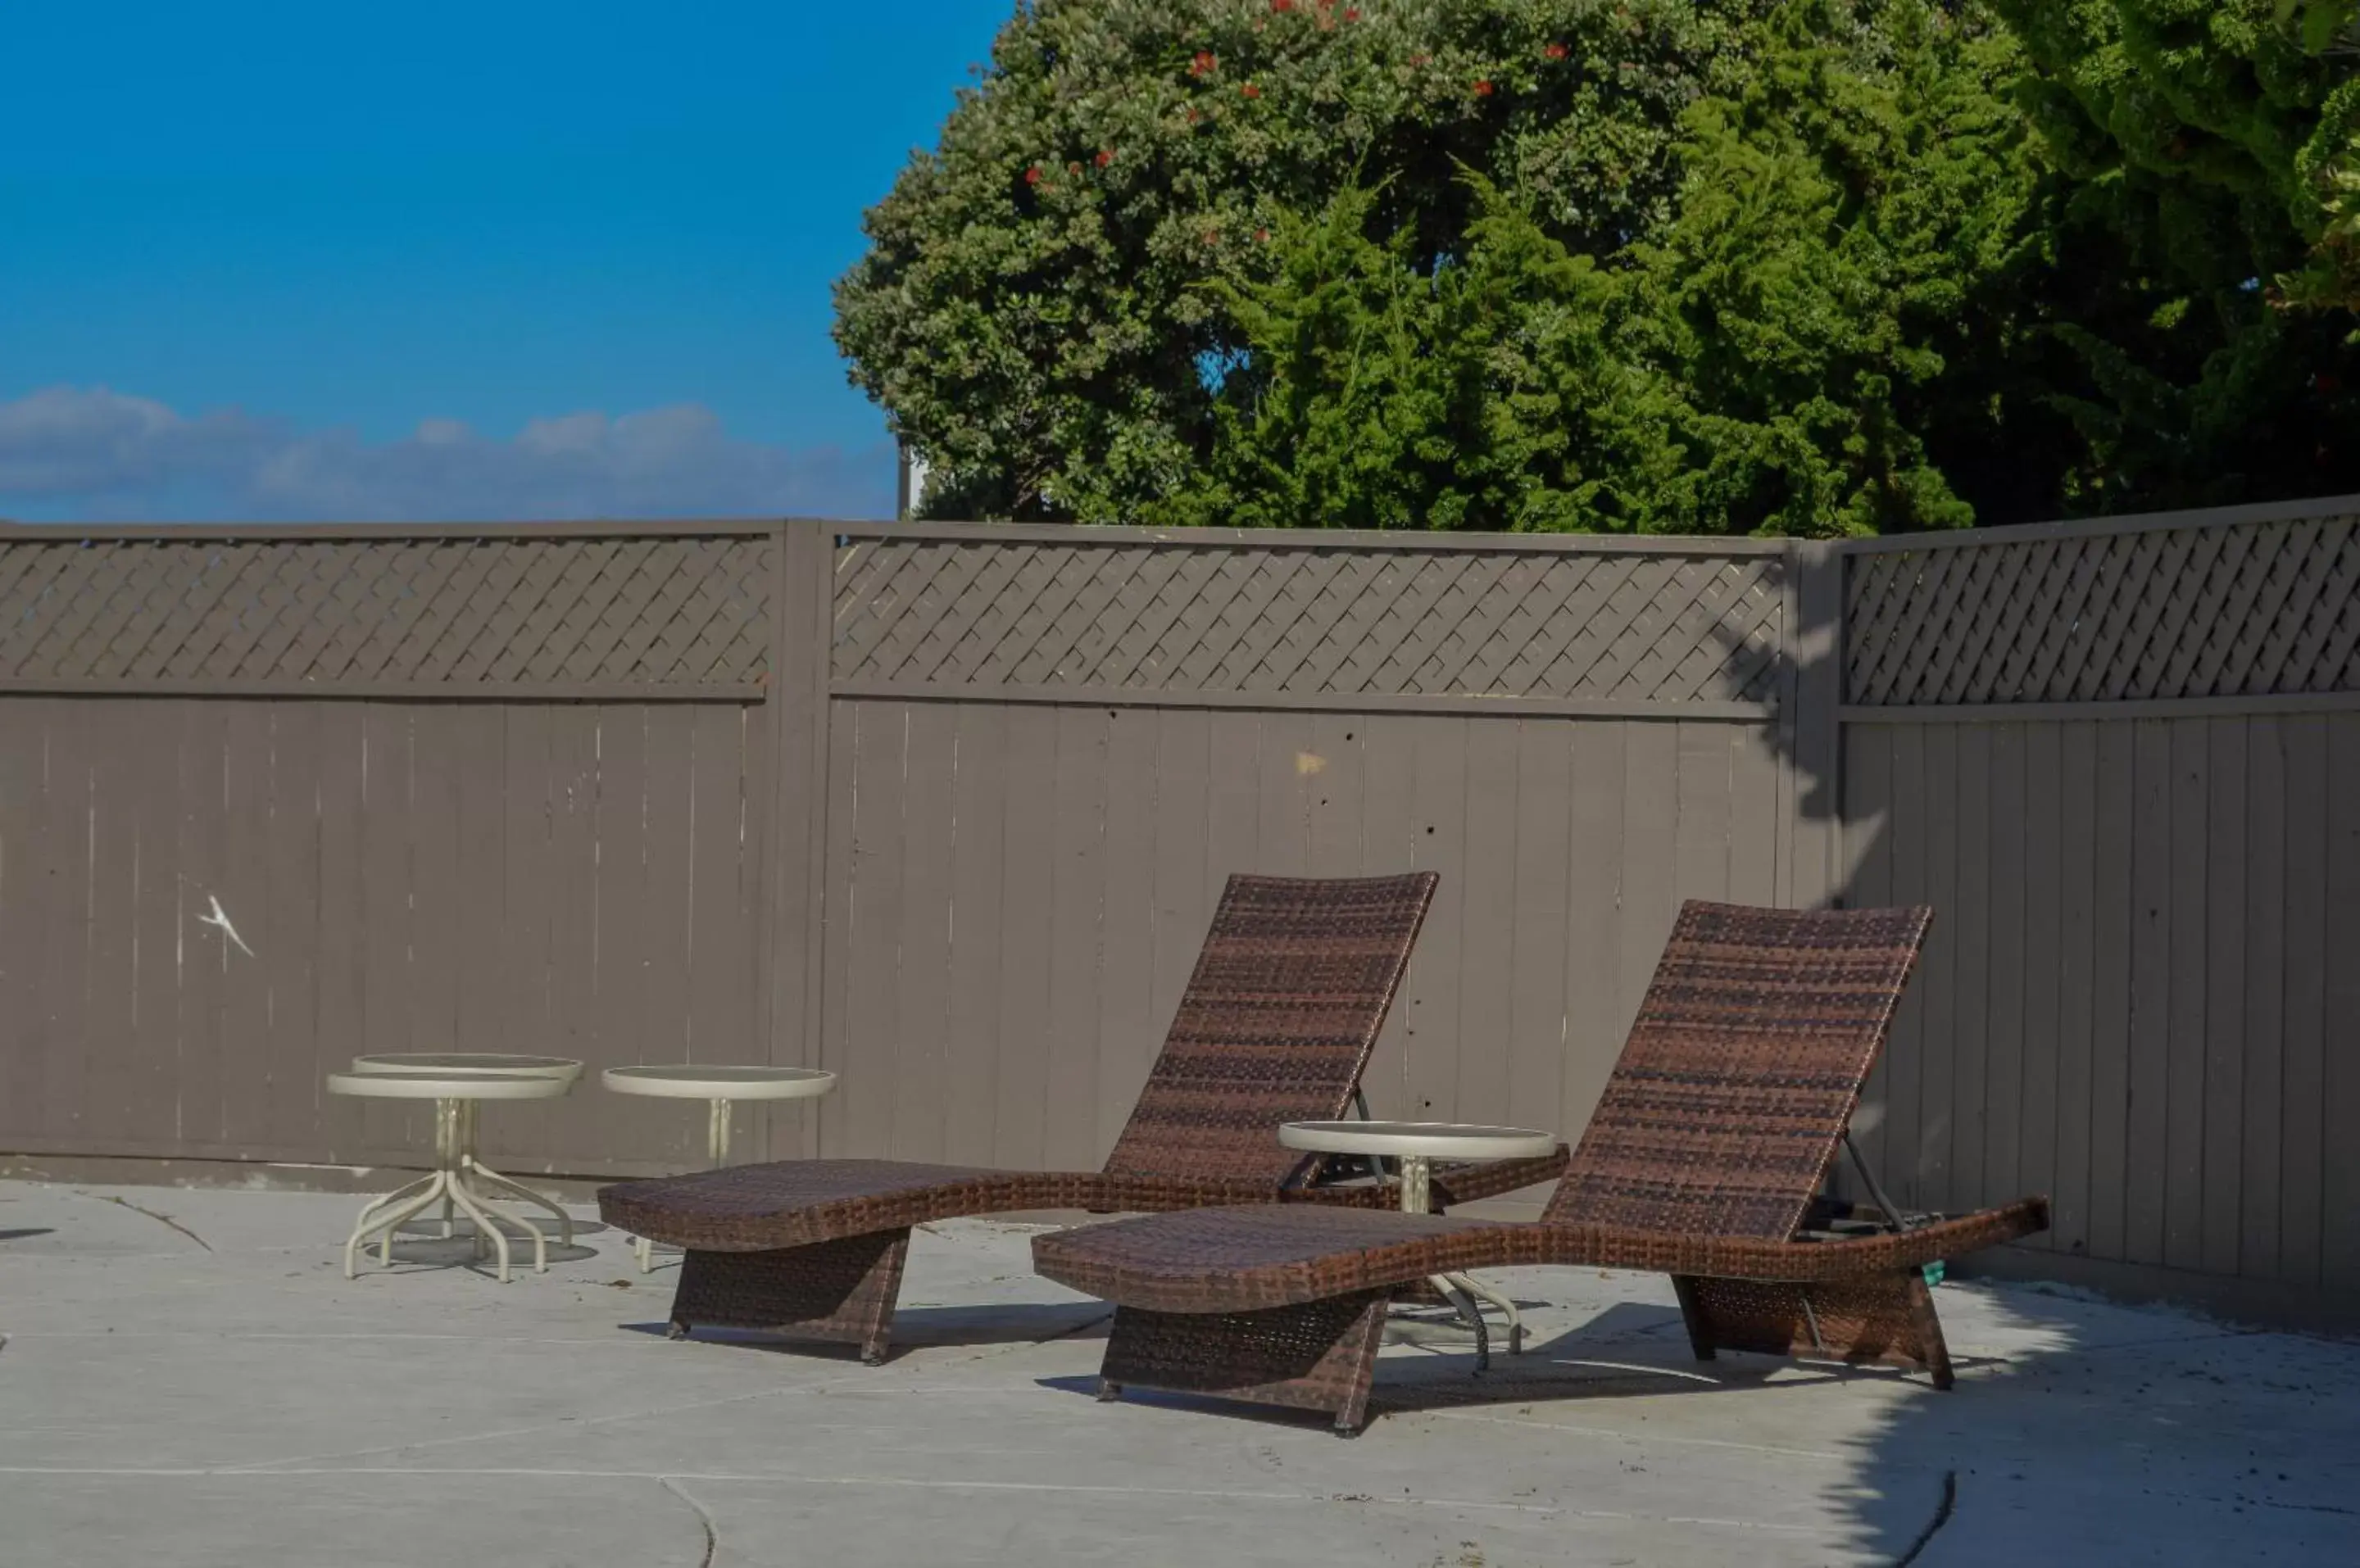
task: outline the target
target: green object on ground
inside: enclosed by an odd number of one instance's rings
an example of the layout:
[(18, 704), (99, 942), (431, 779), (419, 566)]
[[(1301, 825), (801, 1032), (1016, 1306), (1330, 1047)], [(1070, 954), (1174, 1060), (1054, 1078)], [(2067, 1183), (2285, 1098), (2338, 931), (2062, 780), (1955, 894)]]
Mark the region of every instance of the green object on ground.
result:
[(1945, 1263), (1939, 1259), (1922, 1266), (1921, 1272), (1928, 1287), (1938, 1286), (1943, 1282), (1945, 1276)]

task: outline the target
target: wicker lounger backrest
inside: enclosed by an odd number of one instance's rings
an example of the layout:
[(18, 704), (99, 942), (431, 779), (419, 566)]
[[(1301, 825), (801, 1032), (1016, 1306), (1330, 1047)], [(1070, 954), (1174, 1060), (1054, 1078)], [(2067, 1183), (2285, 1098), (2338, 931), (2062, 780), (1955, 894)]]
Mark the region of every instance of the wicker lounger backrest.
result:
[(1684, 1235), (1789, 1238), (1818, 1190), (1876, 1058), (1933, 915), (1928, 908), (1792, 912), (1691, 901), (1683, 907), (1620, 1060), (1544, 1219), (1569, 1224), (1606, 1224)]
[(1305, 1163), (1305, 1157), (1278, 1144), (1275, 1130), (1285, 1120), (1337, 1118), (1345, 1113), (1398, 986), (1438, 879), (1433, 872), (1382, 878), (1313, 880), (1231, 876), (1160, 1056), (1105, 1169), (1112, 1174), (1283, 1183)]

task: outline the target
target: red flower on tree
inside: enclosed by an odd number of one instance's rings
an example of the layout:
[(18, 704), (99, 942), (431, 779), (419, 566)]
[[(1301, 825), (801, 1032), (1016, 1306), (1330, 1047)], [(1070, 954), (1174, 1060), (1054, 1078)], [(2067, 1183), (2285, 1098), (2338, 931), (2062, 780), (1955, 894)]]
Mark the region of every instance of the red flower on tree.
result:
[(1068, 174), (1078, 175), (1082, 170), (1082, 165), (1077, 161), (1069, 161), (1067, 169)]
[(1241, 90), (1242, 96), (1249, 99), (1258, 99), (1261, 95), (1260, 90), (1254, 83), (1249, 82), (1242, 85)]
[(1494, 90), (1492, 82), (1487, 79), (1480, 79), (1472, 84), (1472, 91), (1478, 97), (1487, 97), (1492, 94)]
[(1191, 66), (1191, 75), (1201, 78), (1213, 72), (1218, 67), (1218, 57), (1210, 51), (1198, 51), (1193, 57)]
[(1360, 21), (1360, 14), (1358, 7), (1347, 7), (1343, 13), (1343, 20), (1349, 23)]
[(1114, 155), (1110, 149), (1101, 148), (1095, 156), (1094, 161), (1097, 167), (1103, 169), (1111, 163)]
[(1271, 10), (1275, 13), (1285, 13), (1291, 11), (1294, 7), (1294, 0), (1271, 0)]
[(1023, 178), (1028, 186), (1039, 186), (1043, 178), (1042, 170), (1036, 164), (1026, 169)]
[(1568, 52), (1566, 44), (1552, 41), (1545, 46), (1543, 51), (1545, 57), (1552, 60), (1559, 60), (1565, 59)]

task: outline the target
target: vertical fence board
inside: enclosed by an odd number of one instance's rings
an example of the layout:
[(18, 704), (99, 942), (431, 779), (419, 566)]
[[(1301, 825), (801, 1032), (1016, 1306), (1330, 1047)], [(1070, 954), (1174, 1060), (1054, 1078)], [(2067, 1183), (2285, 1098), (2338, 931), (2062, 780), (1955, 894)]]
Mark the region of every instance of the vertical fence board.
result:
[(1958, 725), (1955, 916), (1950, 924), (1951, 1081), (1947, 1097), (1952, 1106), (1949, 1207), (1972, 1208), (1983, 1202), (1996, 1085), (1991, 1062), (1997, 1050), (1996, 1029), (2010, 1027), (1997, 1016), (1997, 969), (1994, 927), (1994, 815), (1999, 738), (1995, 725)]
[(1212, 892), (1223, 874), (1207, 864), (1211, 789), (1210, 715), (1203, 711), (1172, 710), (1159, 714), (1156, 760), (1158, 793), (1153, 821), (1154, 846), (1153, 890), (1155, 914), (1152, 1016), (1159, 1044), (1173, 1022), (1212, 916)]
[(893, 1081), (902, 1042), (898, 1029), (901, 978), (893, 960), (900, 934), (910, 704), (881, 702), (858, 708), (851, 750), (855, 758), (850, 866), (851, 899), (846, 936), (856, 962), (845, 1003), (843, 1054), (836, 1090), (847, 1152), (883, 1155), (891, 1149)]
[(1466, 748), (1464, 861), (1465, 898), (1460, 907), (1459, 988), (1457, 1018), (1451, 1119), (1495, 1126), (1509, 1120), (1510, 1068), (1514, 1024), (1513, 1009), (1515, 891), (1521, 848), (1517, 837), (1519, 723), (1480, 719), (1470, 721), (1463, 743)]
[[(1361, 759), (1360, 826), (1363, 847), (1360, 873), (1372, 876), (1403, 874), (1422, 868), (1426, 842), (1415, 827), (1416, 757), (1414, 720), (1363, 714), (1348, 717), (1343, 737)], [(1426, 1043), (1415, 1034), (1419, 1007), (1415, 1005), (1433, 961), (1422, 937), (1412, 955), (1409, 971), (1391, 1009), (1362, 1082), (1374, 1116), (1400, 1120), (1411, 1115), (1411, 1068)], [(1181, 782), (1166, 773), (1167, 800)], [(1186, 715), (1175, 712), (1166, 715), (1167, 724)]]
[(1620, 1046), (1618, 988), (1622, 857), (1627, 760), (1624, 749), (1629, 725), (1575, 720), (1568, 727), (1570, 830), (1568, 845), (1566, 881), (1570, 909), (1566, 930), (1564, 1002), (1568, 1016), (1558, 1127), (1567, 1141), (1577, 1141), (1597, 1102)]
[(2324, 1051), (2332, 1023), (2327, 1012), (2328, 973), (2350, 959), (2328, 946), (2329, 885), (2323, 854), (2330, 809), (2326, 720), (2318, 715), (2302, 715), (2283, 720), (2287, 781), (2285, 821), (2288, 845), (2283, 1093), (2286, 1116), (2279, 1132), (2281, 1160), (2280, 1278), (2300, 1285), (2317, 1285), (2322, 1275)]
[(267, 1027), (275, 1072), (268, 1118), (268, 1140), (273, 1147), (322, 1148), (326, 1139), (317, 1114), (323, 1073), (334, 1069), (318, 1026), (318, 1009), (323, 991), (322, 951), (330, 923), (322, 887), (324, 826), (319, 813), (328, 747), (325, 704), (287, 704), (271, 711), (268, 823), (265, 870), (268, 901), (261, 924), (262, 941), (268, 942)]
[(281, 955), (268, 935), (274, 899), (269, 873), (272, 773), (272, 713), (260, 704), (217, 705), (224, 719), (224, 818), (217, 870), (223, 908), (246, 946), (236, 946), (219, 930), (208, 930), (220, 964), (222, 993), (219, 1017), (224, 1064), (223, 1143), (234, 1150), (264, 1150), (275, 1144), (270, 1112), (279, 1075), (288, 1070), (310, 1071), (310, 1062), (282, 1063), (276, 1055), (270, 1025), (270, 973)]
[(2321, 1120), (2333, 1136), (2323, 1136), (2322, 1263), (2324, 1284), (2340, 1293), (2360, 1290), (2360, 717), (2336, 714), (2328, 722), (2330, 811), (2325, 856), (2328, 920), (2323, 941), (2328, 951), (2340, 955), (2326, 977)]
[(955, 1113), (945, 1119), (943, 1158), (952, 1163), (989, 1164), (997, 1155), (997, 1084), (1000, 1078), (1000, 1022), (1005, 1007), (1001, 985), (1004, 925), (999, 898), (1005, 881), (1008, 802), (1007, 708), (978, 705), (957, 709), (956, 768), (953, 781), (947, 1015), (944, 1028), (945, 1096)]
[[(459, 825), (458, 733), (461, 715), (457, 705), (421, 703), (411, 708), (410, 821), (410, 892), (413, 898), (406, 978), (411, 1021), (409, 1050), (445, 1052), (466, 1048), (457, 1032), (461, 907), (471, 892), (463, 880)], [(504, 1138), (515, 1120), (494, 1112), (485, 1116), (486, 1138)]]
[(1440, 879), (1420, 938), (1415, 984), (1405, 998), (1410, 1014), (1406, 1116), (1415, 1120), (1454, 1120), (1458, 1057), (1464, 1045), (1459, 1018), (1468, 931), (1467, 836), (1469, 778), (1468, 735), (1480, 721), (1435, 715), (1404, 720), (1415, 736), (1413, 841), (1417, 844), (1416, 869), (1437, 871)]
[[(1886, 1048), (1885, 1116), (1880, 1127), (1885, 1141), (1884, 1175), (1896, 1202), (1910, 1207), (1924, 1207), (1928, 1197), (1926, 1148), (1920, 1102), (1927, 1075), (1930, 955), (1924, 955), (1896, 1012)], [(1927, 840), (1925, 733), (1921, 726), (1903, 725), (1889, 731), (1892, 743), (1890, 811), (1880, 830), (1889, 844), (1893, 898), (1901, 904), (1928, 902), (1931, 878)], [(1937, 908), (1933, 931), (1939, 931), (1942, 916)]]
[(1055, 710), (1027, 705), (1007, 709), (1005, 879), (1000, 904), (1002, 1025), (996, 1113), (999, 1138), (994, 1163), (1039, 1169), (1045, 1166), (1043, 1043), (1050, 1038), (1053, 937), (1050, 915), (1055, 886), (1056, 768), (1057, 716)]
[(2129, 1054), (2125, 1256), (2135, 1262), (2164, 1263), (2171, 1151), (2168, 1143), (2172, 992), (2171, 882), (2179, 862), (2173, 849), (2171, 735), (2169, 721), (2142, 721), (2133, 724), (2135, 762), (2132, 974)]
[(2097, 996), (2097, 729), (2086, 722), (2054, 726), (2059, 745), (2058, 788), (2054, 799), (2060, 816), (2057, 917), (2060, 935), (2057, 1031), (2058, 1066), (2052, 1243), (2060, 1251), (2081, 1255), (2090, 1249)]
[(2201, 1203), (2199, 1254), (2204, 1270), (2233, 1277), (2239, 1271), (2241, 1204), (2243, 1055), (2251, 1046), (2244, 1040), (2245, 934), (2251, 920), (2247, 891), (2249, 799), (2247, 793), (2246, 720), (2227, 717), (2204, 724), (2210, 754), (2203, 841), (2208, 859), (2202, 931), (2206, 964), (2201, 1088)]
[(1156, 823), (1159, 713), (1136, 710), (1108, 713), (1104, 792), (1104, 871), (1098, 1015), (1094, 1026), (1101, 1088), (1097, 1105), (1096, 1149), (1110, 1150), (1147, 1076), (1164, 1032), (1154, 1013)]
[[(2022, 968), (2021, 1017), (2015, 1157), (2009, 1169), (1994, 1175), (1994, 1189), (2008, 1198), (2019, 1193), (2060, 1194), (2060, 1013), (2065, 934), (2060, 916), (2070, 874), (2060, 830), (2063, 812), (2060, 725), (2033, 724), (2023, 727), (2022, 771), (2010, 798), (2023, 825), (2014, 892), (2020, 926), (2015, 934)], [(2059, 1240), (2054, 1227), (2050, 1234), (2031, 1239), (2036, 1247), (2053, 1247)]]
[(2210, 768), (2205, 724), (2182, 722), (2170, 725), (2170, 902), (2169, 908), (2169, 1022), (2165, 1108), (2164, 1259), (2171, 1268), (2198, 1269), (2203, 1264), (2206, 997), (2207, 821)]
[(944, 704), (918, 703), (909, 705), (902, 776), (898, 931), (894, 933), (895, 1038), (888, 1149), (895, 1159), (943, 1159), (945, 1070), (944, 1041), (950, 1008), (948, 975), (954, 908), (951, 899), (956, 826), (953, 813), (957, 713)]
[[(139, 822), (144, 797), (159, 792), (140, 766), (139, 713), (119, 706), (93, 708), (85, 718), (89, 771), (85, 811), (88, 829), (85, 1005), (81, 1013), (82, 1098), (76, 1109), (87, 1132), (100, 1136), (135, 1137), (130, 1113), (146, 1100), (137, 1019), (137, 969), (140, 855)], [(260, 1070), (262, 1062), (243, 1060), (226, 1064), (230, 1071)], [(166, 1127), (157, 1143), (169, 1147), (173, 1130)], [(158, 1128), (137, 1128), (153, 1138)], [(169, 862), (154, 868), (169, 874)]]
[(2136, 727), (2120, 722), (2094, 725), (2098, 786), (2094, 798), (2114, 807), (2097, 813), (2093, 841), (2093, 1022), (2091, 1049), (2090, 1251), (2099, 1258), (2128, 1258), (2133, 1122), (2131, 1114), (2133, 1032), (2137, 1026), (2133, 1010), (2134, 948), (2146, 921), (2135, 869), (2138, 835)]
[[(316, 1049), (320, 1072), (331, 1072), (365, 1043), (368, 947), (366, 760), (367, 711), (363, 705), (331, 702), (318, 710), (319, 763), (317, 781), (319, 941), (315, 1004)], [(346, 1161), (357, 1158), (365, 1135), (362, 1102), (318, 1092), (315, 1103), (325, 1159)]]
[(1508, 1032), (1502, 1055), (1507, 1075), (1500, 1110), (1511, 1121), (1532, 1118), (1531, 1107), (1561, 1106), (1570, 1039), (1567, 989), (1569, 906), (1574, 902), (1569, 878), (1571, 766), (1571, 738), (1564, 723), (1534, 721), (1517, 724), (1514, 835), (1517, 851), (1513, 875), (1512, 925), (1504, 934), (1511, 956)]
[(650, 705), (643, 709), (646, 740), (642, 836), (644, 861), (643, 985), (636, 1037), (625, 1051), (636, 1061), (680, 1061), (688, 1057), (694, 898), (694, 808), (695, 794), (694, 709), (677, 704)]
[(2245, 1012), (2241, 1029), (2243, 1054), (2240, 1205), (2236, 1223), (2239, 1274), (2256, 1279), (2275, 1279), (2279, 1273), (2280, 1132), (2286, 1109), (2280, 1094), (2287, 980), (2287, 772), (2280, 720), (2260, 717), (2251, 722), (2246, 743), (2247, 786), (2245, 831), (2247, 905), (2243, 932)]
[(1044, 1093), (1043, 1160), (1051, 1169), (1094, 1169), (1108, 1152), (1097, 1140), (1102, 1088), (1096, 1026), (1099, 1009), (1101, 923), (1105, 896), (1105, 789), (1109, 723), (1105, 709), (1060, 707), (1055, 713), (1055, 811), (1052, 833), (1048, 1022)]
[(49, 1130), (43, 1110), (49, 1049), (43, 1013), (44, 952), (52, 879), (45, 873), (58, 836), (49, 818), (43, 775), (49, 713), (56, 704), (38, 700), (0, 702), (0, 1010), (18, 1021), (15, 1048), (0, 1053), (0, 1132), (14, 1140), (34, 1140)]
[[(1846, 908), (1885, 908), (1903, 901), (1905, 895), (1896, 885), (1894, 844), (1897, 810), (1894, 769), (1894, 731), (1890, 726), (1853, 726), (1847, 738), (1841, 789), (1847, 810), (1842, 836), (1848, 872), (1833, 891), (1836, 905)], [(1893, 1083), (1896, 1053), (1903, 1048), (1898, 1029), (1867, 1081), (1853, 1126), (1863, 1159), (1888, 1189), (1892, 1187), (1889, 1128), (1895, 1115)], [(1853, 1195), (1866, 1202), (1865, 1192)]]
[(1958, 1207), (1960, 1190), (1954, 1179), (1959, 1120), (1975, 1110), (1956, 1101), (1961, 964), (1967, 918), (1960, 895), (1961, 811), (1961, 743), (1957, 726), (1939, 726), (1925, 737), (1924, 774), (1925, 803), (1918, 852), (1926, 858), (1925, 900), (1937, 910), (1917, 985), (1924, 1027), (1918, 1102), (1920, 1168), (1927, 1207)]

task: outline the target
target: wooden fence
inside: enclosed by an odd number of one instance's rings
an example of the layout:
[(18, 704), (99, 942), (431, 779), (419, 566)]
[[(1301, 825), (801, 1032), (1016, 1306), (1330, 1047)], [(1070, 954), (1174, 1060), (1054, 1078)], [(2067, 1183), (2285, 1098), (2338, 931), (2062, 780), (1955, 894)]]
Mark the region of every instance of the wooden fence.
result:
[[(360, 1050), (546, 1049), (590, 1061), (763, 1060), (836, 1068), (837, 1094), (766, 1123), (770, 1150), (1088, 1166), (1101, 1158), (1154, 1052), (1224, 875), (1440, 869), (1443, 888), (1369, 1083), (1381, 1115), (1582, 1125), (1680, 898), (1935, 902), (1938, 935), (1863, 1122), (1899, 1196), (1930, 1207), (2053, 1190), (2059, 1254), (2333, 1304), (2360, 1294), (2360, 527), (2353, 503), (1852, 543), (779, 524), (370, 529), (5, 529), (0, 542), (0, 1149), (378, 1164), (417, 1158), (415, 1117), (322, 1095), (321, 1077)], [(527, 1170), (624, 1175), (689, 1162), (694, 1129), (660, 1105), (585, 1093), (486, 1118), (494, 1157)]]

